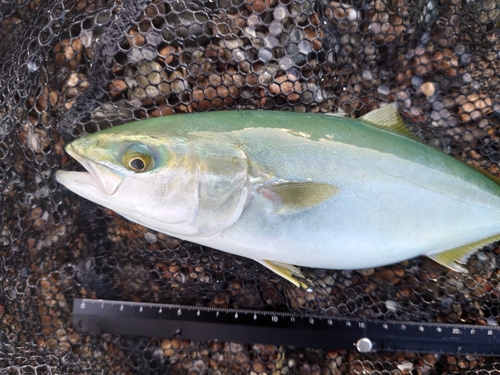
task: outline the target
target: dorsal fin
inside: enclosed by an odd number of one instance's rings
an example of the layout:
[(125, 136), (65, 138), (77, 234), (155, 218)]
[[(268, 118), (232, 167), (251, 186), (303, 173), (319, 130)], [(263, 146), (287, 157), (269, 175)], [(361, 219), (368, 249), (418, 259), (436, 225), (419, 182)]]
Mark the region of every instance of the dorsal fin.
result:
[(399, 114), (396, 107), (395, 103), (391, 103), (384, 106), (378, 109), (372, 111), (364, 115), (360, 119), (378, 128), (390, 131), (399, 135), (423, 143), (420, 139), (408, 130), (402, 118)]

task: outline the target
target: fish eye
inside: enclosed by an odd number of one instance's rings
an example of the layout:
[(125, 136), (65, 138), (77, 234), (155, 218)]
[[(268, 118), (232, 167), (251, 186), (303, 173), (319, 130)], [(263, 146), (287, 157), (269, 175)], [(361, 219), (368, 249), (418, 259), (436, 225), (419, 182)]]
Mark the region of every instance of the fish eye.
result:
[(129, 168), (135, 171), (142, 171), (144, 170), (146, 165), (145, 165), (144, 161), (139, 158), (135, 158), (129, 161)]
[(148, 153), (148, 151), (143, 149), (137, 150), (137, 147), (135, 147), (126, 151), (123, 156), (122, 162), (125, 167), (130, 170), (134, 172), (140, 173), (148, 171), (154, 168), (154, 161), (152, 156)]

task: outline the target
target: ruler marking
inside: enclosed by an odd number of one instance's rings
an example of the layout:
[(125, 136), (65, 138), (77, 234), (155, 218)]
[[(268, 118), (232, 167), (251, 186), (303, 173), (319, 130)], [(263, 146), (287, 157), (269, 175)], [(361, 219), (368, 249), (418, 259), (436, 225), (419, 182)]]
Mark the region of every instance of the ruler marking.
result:
[(183, 305), (85, 299), (75, 299), (73, 309), (74, 328), (79, 332), (107, 332), (117, 334), (162, 337), (178, 337), (184, 339), (213, 341), (216, 337), (220, 341), (249, 342), (259, 342), (273, 344), (338, 349), (350, 349), (358, 342), (369, 344), (367, 350), (394, 350), (406, 352), (444, 353), (449, 354), (464, 353), (492, 355), (500, 355), (500, 326), (480, 326), (461, 324), (364, 319), (279, 312)]
[[(235, 313), (235, 312), (247, 314), (248, 313), (271, 316), (276, 315), (284, 317), (297, 316), (297, 314), (286, 312), (263, 311), (257, 310), (236, 309), (224, 308), (220, 308), (201, 306), (195, 306), (171, 304), (149, 303), (126, 301), (114, 301), (110, 300), (105, 302), (112, 305), (119, 304), (130, 307), (137, 306), (145, 306), (163, 308), (167, 307), (171, 309), (178, 309), (193, 310), (197, 309), (202, 310), (216, 312)], [(79, 299), (83, 303), (92, 304), (101, 303), (103, 300), (83, 298), (85, 299)], [(313, 314), (308, 314), (307, 317), (324, 320), (329, 318), (329, 316), (325, 316)], [(339, 320), (347, 320), (350, 318), (344, 317), (334, 317)]]

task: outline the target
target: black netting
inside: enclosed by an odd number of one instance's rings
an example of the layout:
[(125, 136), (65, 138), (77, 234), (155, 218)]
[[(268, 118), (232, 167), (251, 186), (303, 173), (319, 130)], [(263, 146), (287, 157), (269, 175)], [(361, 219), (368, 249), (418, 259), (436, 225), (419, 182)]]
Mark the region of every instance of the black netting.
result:
[(75, 137), (129, 121), (187, 112), (233, 109), (269, 109), (308, 112), (343, 111), (355, 118), (387, 102), (396, 102), (412, 130), (432, 146), (499, 176), (500, 48), (500, 2), (496, 1), (426, 0), (325, 1), (255, 0), (161, 1), (117, 0), (23, 0), (0, 2), (0, 372), (7, 374), (153, 374), (176, 373), (201, 374), (438, 374), (443, 373), (500, 374), (497, 358), (406, 353), (359, 354), (353, 351), (329, 351), (267, 346), (78, 334), (71, 325), (72, 301), (77, 297), (188, 304), (402, 320), (496, 325), (500, 322), (498, 246), (487, 247), (469, 259), (469, 275), (451, 272), (422, 257), (396, 265), (360, 271), (302, 270), (316, 285), (313, 294), (297, 288), (252, 261), (204, 248), (151, 231), (72, 194), (54, 180), (55, 170), (78, 168), (62, 147)]

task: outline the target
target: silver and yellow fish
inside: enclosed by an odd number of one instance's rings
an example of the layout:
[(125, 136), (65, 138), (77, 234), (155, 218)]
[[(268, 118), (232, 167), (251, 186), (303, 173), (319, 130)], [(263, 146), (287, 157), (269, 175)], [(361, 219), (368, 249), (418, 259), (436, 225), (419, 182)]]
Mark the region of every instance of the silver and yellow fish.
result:
[(304, 286), (300, 272), (294, 265), (333, 269), (357, 269), (390, 264), (425, 254), (442, 264), (459, 271), (465, 270), (457, 262), (484, 245), (500, 239), (500, 186), (481, 173), (443, 153), (419, 142), (407, 131), (394, 105), (388, 105), (357, 119), (319, 114), (305, 114), (270, 111), (228, 111), (168, 116), (131, 123), (79, 138), (68, 145), (65, 150), (84, 166), (88, 172), (57, 171), (57, 180), (69, 189), (85, 198), (111, 209), (137, 223), (166, 234), (231, 253), (254, 259), (299, 286)]

